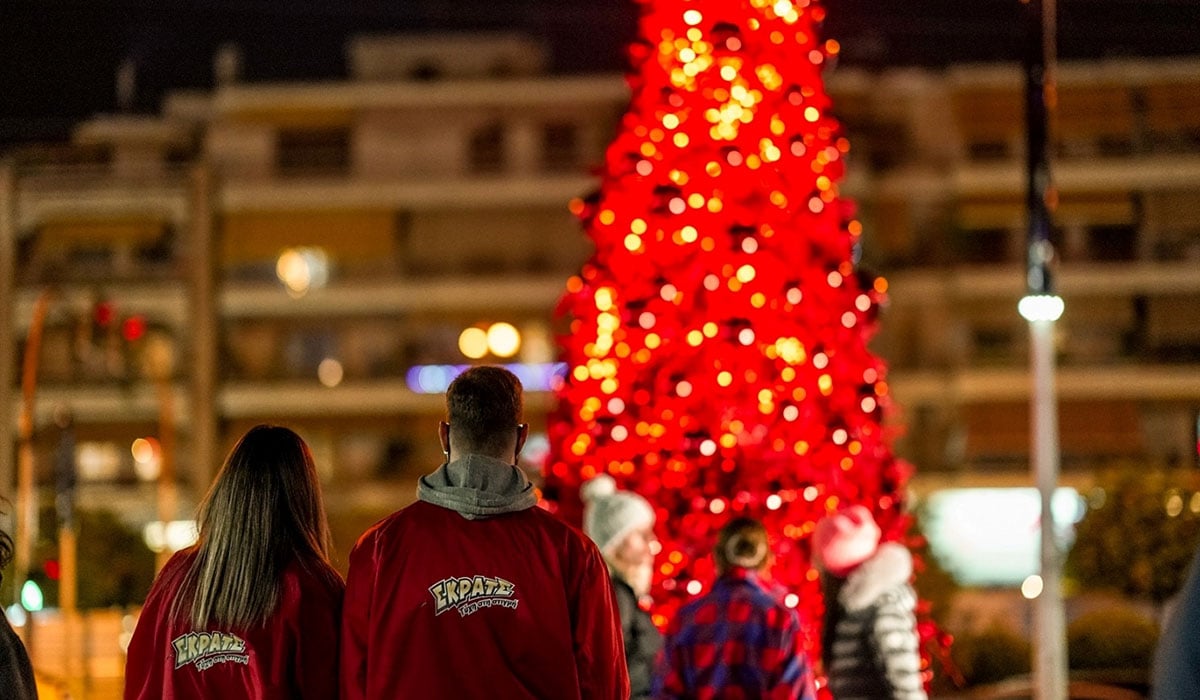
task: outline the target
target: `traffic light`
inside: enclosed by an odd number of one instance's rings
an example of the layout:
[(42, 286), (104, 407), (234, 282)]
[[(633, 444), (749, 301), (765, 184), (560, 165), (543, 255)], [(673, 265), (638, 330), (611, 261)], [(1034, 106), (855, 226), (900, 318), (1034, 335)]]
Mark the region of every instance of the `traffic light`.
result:
[(28, 612), (38, 612), (42, 610), (44, 605), (44, 597), (40, 586), (34, 581), (30, 579), (25, 581), (21, 589), (20, 598), (21, 604)]
[(140, 315), (134, 315), (125, 319), (122, 325), (122, 335), (125, 341), (129, 343), (133, 343), (141, 339), (144, 335), (146, 331), (146, 322), (144, 317)]

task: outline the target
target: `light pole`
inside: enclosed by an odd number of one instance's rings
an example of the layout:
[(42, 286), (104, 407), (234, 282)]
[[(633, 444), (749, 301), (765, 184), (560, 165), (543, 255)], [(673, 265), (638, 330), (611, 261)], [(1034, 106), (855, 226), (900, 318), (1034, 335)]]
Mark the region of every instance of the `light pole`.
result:
[[(25, 346), (22, 367), (22, 399), (18, 422), (18, 448), (17, 529), (14, 576), (17, 585), (23, 588), (28, 579), (32, 564), (32, 550), (37, 537), (38, 509), (35, 478), (35, 459), (33, 442), (35, 422), (35, 400), (42, 331), (51, 297), (51, 290), (45, 289), (37, 297), (33, 310)], [(31, 614), (26, 627), (26, 639), (32, 655), (34, 622)]]
[(1055, 379), (1055, 325), (1065, 306), (1055, 292), (1053, 273), (1055, 254), (1050, 237), (1053, 194), (1050, 172), (1050, 117), (1057, 101), (1055, 79), (1056, 51), (1055, 0), (1021, 0), (1028, 7), (1030, 40), (1026, 60), (1027, 188), (1028, 237), (1026, 279), (1027, 294), (1019, 303), (1019, 312), (1029, 322), (1031, 361), (1031, 445), (1032, 467), (1041, 502), (1040, 566), (1043, 589), (1034, 602), (1035, 640), (1033, 666), (1036, 697), (1040, 700), (1063, 700), (1067, 697), (1066, 638), (1061, 583), (1063, 554), (1058, 547), (1052, 501), (1059, 477), (1059, 442)]
[[(157, 516), (165, 539), (169, 523), (176, 518), (177, 496), (174, 458), (175, 454), (176, 422), (173, 387), (173, 378), (175, 361), (172, 341), (163, 335), (153, 334), (147, 339), (144, 355), (144, 373), (154, 381), (158, 399), (159, 413), (159, 468), (156, 491), (156, 506)], [(173, 552), (165, 546), (156, 556), (156, 571), (161, 570)]]

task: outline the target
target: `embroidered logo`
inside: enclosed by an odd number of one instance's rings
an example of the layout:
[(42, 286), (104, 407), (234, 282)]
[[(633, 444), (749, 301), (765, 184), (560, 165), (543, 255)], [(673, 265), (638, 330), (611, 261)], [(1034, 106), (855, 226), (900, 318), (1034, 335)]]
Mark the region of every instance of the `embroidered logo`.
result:
[(232, 663), (249, 664), (246, 641), (235, 635), (222, 632), (189, 632), (173, 640), (172, 645), (175, 656), (175, 670), (193, 663), (198, 671), (203, 671), (217, 664)]
[(497, 606), (513, 609), (517, 608), (519, 601), (517, 597), (514, 584), (501, 578), (477, 575), (470, 577), (452, 577), (443, 579), (428, 588), (435, 602), (435, 616), (456, 607), (461, 617), (465, 617), (483, 608)]

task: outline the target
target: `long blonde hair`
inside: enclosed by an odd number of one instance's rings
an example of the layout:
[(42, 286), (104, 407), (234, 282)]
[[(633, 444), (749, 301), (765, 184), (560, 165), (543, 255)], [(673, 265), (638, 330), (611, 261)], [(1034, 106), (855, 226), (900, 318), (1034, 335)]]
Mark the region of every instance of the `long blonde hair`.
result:
[(199, 630), (210, 624), (244, 629), (264, 624), (277, 607), (280, 575), (294, 560), (322, 575), (336, 576), (329, 564), (330, 533), (312, 453), (301, 437), (288, 428), (260, 424), (248, 431), (231, 451), (200, 507), (198, 519), (200, 532), (196, 555), (176, 601), (174, 614), (185, 617)]

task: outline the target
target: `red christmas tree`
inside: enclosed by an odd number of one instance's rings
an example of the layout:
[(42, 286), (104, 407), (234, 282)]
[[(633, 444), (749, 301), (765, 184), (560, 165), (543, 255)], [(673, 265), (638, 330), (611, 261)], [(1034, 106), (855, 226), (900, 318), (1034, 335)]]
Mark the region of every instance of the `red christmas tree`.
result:
[[(596, 196), (571, 204), (595, 244), (595, 254), (568, 286), (558, 309), (564, 320), (562, 346), (569, 367), (551, 423), (545, 494), (552, 507), (578, 522), (580, 482), (604, 471), (657, 506), (660, 544), (654, 590), (656, 621), (662, 624), (685, 599), (706, 590), (714, 575), (710, 552), (718, 529), (735, 513), (761, 518), (774, 538), (774, 578), (791, 592), (785, 599), (816, 624), (823, 610), (817, 573), (809, 561), (808, 539), (818, 518), (849, 504), (865, 504), (875, 513), (887, 538), (899, 538), (906, 527), (901, 500), (908, 469), (891, 452), (882, 423), (889, 396), (884, 367), (866, 348), (887, 283), (855, 268), (861, 226), (838, 190), (849, 145), (832, 115), (820, 72), (839, 46), (816, 35), (825, 10), (811, 0), (643, 0), (639, 39), (632, 48), (632, 102), (607, 153), (603, 182)], [(814, 623), (806, 648), (815, 656), (820, 644)]]

